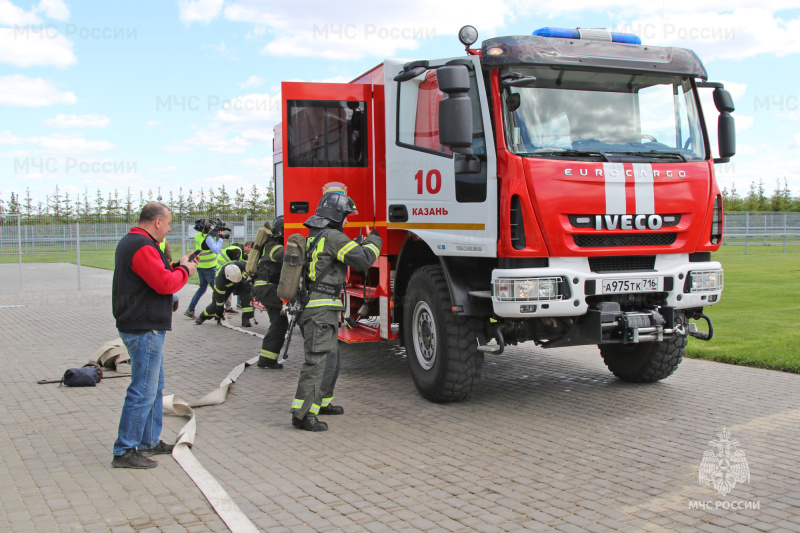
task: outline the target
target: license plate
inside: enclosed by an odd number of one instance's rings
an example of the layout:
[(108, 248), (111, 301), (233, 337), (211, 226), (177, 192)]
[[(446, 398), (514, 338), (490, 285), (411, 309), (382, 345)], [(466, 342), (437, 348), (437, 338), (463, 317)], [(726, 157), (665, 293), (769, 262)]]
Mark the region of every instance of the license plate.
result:
[(602, 293), (625, 293), (648, 292), (659, 291), (659, 282), (660, 278), (656, 277), (650, 278), (637, 278), (618, 280), (610, 279), (602, 280)]

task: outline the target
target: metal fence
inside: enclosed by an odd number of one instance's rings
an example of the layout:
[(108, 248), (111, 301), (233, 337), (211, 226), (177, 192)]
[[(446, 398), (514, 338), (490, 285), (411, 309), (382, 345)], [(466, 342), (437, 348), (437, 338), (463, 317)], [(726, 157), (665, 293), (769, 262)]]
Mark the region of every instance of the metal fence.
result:
[(787, 244), (800, 244), (800, 212), (733, 212), (725, 214), (723, 240), (723, 245), (743, 245), (745, 254), (749, 245), (781, 245), (785, 253)]
[[(7, 214), (0, 218), (0, 291), (39, 288), (45, 291), (56, 280), (59, 286), (73, 286), (79, 290), (88, 277), (112, 276), (115, 246), (136, 222), (123, 218), (96, 217), (74, 222), (54, 222), (51, 217), (27, 217)], [(723, 245), (743, 245), (746, 254), (749, 245), (770, 245), (783, 246), (785, 252), (786, 244), (800, 244), (800, 213), (766, 212), (734, 212), (725, 214)], [(197, 217), (173, 219), (172, 231), (167, 237), (176, 259), (194, 249), (194, 222)], [(243, 216), (236, 220), (225, 221), (233, 231), (232, 241), (243, 243), (253, 237), (264, 221), (273, 219), (272, 214), (254, 219)], [(82, 272), (81, 266), (96, 267)], [(99, 273), (96, 268), (106, 269)]]
[[(6, 214), (0, 221), (0, 291), (41, 289), (45, 290), (57, 280), (59, 286), (73, 286), (79, 290), (88, 277), (110, 276), (113, 269), (115, 248), (120, 239), (137, 223), (120, 218), (101, 217), (73, 222), (54, 222), (48, 217), (28, 217)], [(175, 260), (194, 249), (194, 225), (196, 217), (189, 219), (172, 219), (172, 232), (167, 235)], [(236, 220), (226, 220), (226, 225), (232, 229), (232, 242), (243, 243), (252, 238), (265, 221), (274, 219), (272, 214), (250, 220), (246, 215)], [(108, 273), (99, 273), (93, 269), (81, 271), (81, 266), (105, 269)]]

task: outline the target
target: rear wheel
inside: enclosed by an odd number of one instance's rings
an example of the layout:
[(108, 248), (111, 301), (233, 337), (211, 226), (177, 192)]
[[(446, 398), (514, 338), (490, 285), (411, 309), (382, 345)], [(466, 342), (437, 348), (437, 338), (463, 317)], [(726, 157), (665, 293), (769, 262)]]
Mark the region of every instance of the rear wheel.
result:
[(479, 379), (484, 355), (477, 350), (477, 340), (480, 321), (476, 319), (454, 315), (450, 309), (450, 295), (443, 271), (440, 266), (426, 266), (417, 270), (410, 279), (404, 310), (404, 337), (412, 378), (422, 396), (433, 402), (459, 401), (467, 397)]
[(599, 345), (600, 351), (606, 365), (613, 374), (625, 381), (637, 383), (648, 383), (661, 380), (672, 374), (681, 362), (688, 341), (686, 336), (675, 335), (661, 342), (649, 342), (629, 345), (617, 344)]

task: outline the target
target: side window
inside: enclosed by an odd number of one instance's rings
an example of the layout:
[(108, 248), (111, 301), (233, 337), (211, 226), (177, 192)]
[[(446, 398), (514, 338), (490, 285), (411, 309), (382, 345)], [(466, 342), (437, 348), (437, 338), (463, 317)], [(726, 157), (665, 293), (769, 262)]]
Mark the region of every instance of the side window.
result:
[[(444, 154), (451, 154), (450, 150), (439, 143), (438, 115), (440, 102), (444, 95), (439, 89), (435, 70), (430, 70), (413, 79), (399, 84), (398, 98), (397, 143), (404, 146)], [(478, 156), (486, 154), (482, 116), (474, 72), (470, 72), (471, 86), (468, 94), (473, 106), (473, 152)]]
[(288, 100), (287, 105), (287, 117), (288, 167), (368, 167), (367, 154), (367, 131), (366, 104), (362, 101), (330, 101)]

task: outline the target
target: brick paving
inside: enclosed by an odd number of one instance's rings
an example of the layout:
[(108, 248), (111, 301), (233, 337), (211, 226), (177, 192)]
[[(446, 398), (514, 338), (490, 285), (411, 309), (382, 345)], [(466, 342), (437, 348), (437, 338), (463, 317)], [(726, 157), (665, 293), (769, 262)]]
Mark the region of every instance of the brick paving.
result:
[[(334, 403), (345, 406), (346, 416), (325, 417), (331, 431), (315, 434), (292, 429), (289, 411), (303, 357), (298, 333), (284, 371), (246, 370), (231, 389), (225, 404), (197, 409), (198, 429), (193, 452), (258, 528), (269, 532), (388, 531), (462, 532), (549, 531), (800, 531), (800, 468), (800, 376), (686, 359), (673, 377), (653, 385), (623, 384), (607, 371), (596, 347), (541, 350), (529, 343), (486, 358), (483, 379), (468, 400), (458, 404), (431, 404), (418, 395), (408, 372), (404, 351), (392, 343), (342, 345), (342, 369)], [(82, 365), (101, 344), (117, 337), (110, 308), (110, 272), (82, 268), (83, 291), (54, 283), (51, 291), (0, 291), (0, 318), (4, 327), (0, 376), (0, 531), (227, 532), (227, 528), (188, 476), (170, 456), (159, 456), (159, 468), (140, 471), (113, 469), (109, 465), (127, 378), (104, 380), (97, 387), (72, 389), (35, 383), (40, 378), (59, 378), (65, 369)], [(165, 348), (166, 390), (191, 401), (214, 389), (233, 367), (258, 354), (260, 339), (208, 323), (198, 326), (181, 315), (195, 287), (185, 287)], [(751, 474), (750, 483), (739, 483), (726, 497), (698, 483), (698, 468), (704, 452), (721, 429), (727, 428), (745, 451)], [(165, 417), (164, 440), (173, 439), (185, 419)], [(267, 314), (257, 312), (259, 333), (266, 330)], [(717, 502), (733, 502), (734, 508), (716, 508)]]

